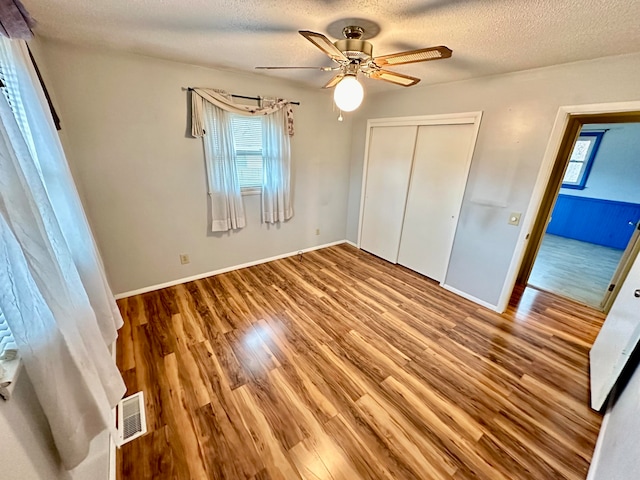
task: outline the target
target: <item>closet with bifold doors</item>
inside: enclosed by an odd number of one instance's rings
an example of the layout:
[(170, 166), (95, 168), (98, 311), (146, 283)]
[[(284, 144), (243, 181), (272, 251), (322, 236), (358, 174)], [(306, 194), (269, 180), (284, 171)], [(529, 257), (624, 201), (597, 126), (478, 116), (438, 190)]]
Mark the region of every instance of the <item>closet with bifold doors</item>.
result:
[(481, 112), (463, 114), (368, 120), (367, 130), (358, 244), (360, 248), (393, 263), (398, 263), (441, 283), (445, 278), (480, 123)]

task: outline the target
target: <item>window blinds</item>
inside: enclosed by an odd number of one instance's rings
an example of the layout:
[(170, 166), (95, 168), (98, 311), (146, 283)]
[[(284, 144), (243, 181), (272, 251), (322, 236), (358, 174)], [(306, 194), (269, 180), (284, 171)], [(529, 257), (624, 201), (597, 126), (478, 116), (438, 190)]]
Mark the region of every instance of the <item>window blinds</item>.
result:
[(18, 80), (18, 75), (16, 68), (7, 56), (7, 52), (3, 49), (0, 49), (0, 77), (3, 87), (1, 89), (13, 113), (17, 123), (32, 154), (35, 154), (35, 146), (33, 142), (32, 133), (28, 123), (24, 106), (22, 102)]
[(263, 117), (259, 116), (254, 117), (237, 115), (232, 115), (232, 122), (233, 134), (236, 157), (236, 164), (239, 182), (241, 188), (254, 188), (262, 186), (263, 174), (262, 139), (262, 135)]
[(15, 340), (9, 328), (4, 315), (0, 311), (0, 360), (10, 359), (14, 357), (17, 351)]
[[(0, 48), (0, 80), (2, 84), (1, 90), (7, 101), (15, 117), (20, 129), (28, 142), (29, 148), (32, 148), (32, 143), (26, 133), (28, 126), (26, 119), (26, 114), (20, 98), (17, 73), (14, 66), (9, 62), (4, 50)], [(0, 310), (0, 360), (8, 360), (14, 358), (17, 351), (15, 340), (3, 314)]]

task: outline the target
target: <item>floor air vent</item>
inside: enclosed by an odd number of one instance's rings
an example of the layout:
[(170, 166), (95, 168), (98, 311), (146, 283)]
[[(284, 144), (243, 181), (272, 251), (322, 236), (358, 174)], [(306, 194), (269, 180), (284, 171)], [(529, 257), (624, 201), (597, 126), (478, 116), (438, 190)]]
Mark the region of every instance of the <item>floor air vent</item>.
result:
[(147, 429), (146, 424), (146, 419), (144, 407), (144, 399), (143, 392), (141, 391), (123, 399), (118, 404), (118, 429), (120, 445), (129, 442), (146, 433)]

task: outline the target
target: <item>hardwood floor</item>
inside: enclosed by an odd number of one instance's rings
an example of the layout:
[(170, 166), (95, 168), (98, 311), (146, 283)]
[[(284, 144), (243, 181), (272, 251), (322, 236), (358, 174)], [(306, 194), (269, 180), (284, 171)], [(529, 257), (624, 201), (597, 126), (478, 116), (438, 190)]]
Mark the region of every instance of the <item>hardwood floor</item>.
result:
[(344, 244), (307, 254), (220, 275), (118, 301), (126, 321), (118, 341), (117, 359), (130, 393), (144, 389), (149, 433), (124, 446), (117, 454), (118, 479), (449, 479), (585, 479), (602, 416), (588, 409), (588, 351), (604, 319), (601, 313), (529, 288), (516, 297), (505, 315), (498, 315), (446, 291), (424, 277)]
[(599, 309), (607, 289), (622, 257), (623, 250), (602, 246), (567, 238), (546, 234), (542, 243), (528, 282), (532, 286), (560, 295)]

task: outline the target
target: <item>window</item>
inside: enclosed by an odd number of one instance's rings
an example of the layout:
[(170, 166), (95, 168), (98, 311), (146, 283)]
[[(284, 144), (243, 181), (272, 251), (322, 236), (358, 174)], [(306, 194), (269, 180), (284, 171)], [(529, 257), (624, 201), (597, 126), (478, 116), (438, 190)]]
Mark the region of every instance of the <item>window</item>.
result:
[(16, 378), (19, 364), (19, 362), (16, 358), (18, 353), (14, 338), (11, 332), (4, 316), (0, 310), (0, 398), (7, 401), (11, 396), (9, 388)]
[(589, 174), (604, 132), (581, 132), (573, 148), (567, 168), (562, 183), (562, 187), (576, 189), (584, 189)]
[(293, 216), (291, 201), (291, 148), (292, 120), (284, 100), (267, 107), (255, 107), (241, 106), (230, 101), (228, 97), (210, 89), (195, 89), (192, 94), (192, 135), (203, 138), (211, 218), (211, 231), (216, 232), (240, 229), (246, 226), (242, 194), (259, 193), (262, 223), (276, 223), (287, 220)]
[(17, 349), (14, 338), (5, 319), (5, 317), (0, 310), (0, 361), (5, 360), (9, 360), (13, 358)]
[[(35, 149), (28, 124), (25, 110), (19, 94), (18, 77), (15, 65), (10, 60), (9, 54), (6, 50), (8, 47), (8, 43), (5, 39), (0, 45), (0, 80), (2, 84), (1, 92), (5, 97), (12, 111), (20, 129), (32, 153), (36, 150)], [(7, 322), (1, 310), (0, 312), (0, 362), (12, 360), (17, 353), (17, 349), (14, 338)], [(0, 377), (3, 377), (2, 369), (0, 365)]]
[(23, 105), (18, 82), (18, 74), (15, 66), (10, 60), (9, 54), (4, 49), (9, 47), (4, 41), (0, 53), (0, 80), (3, 86), (1, 90), (5, 97), (12, 111), (20, 129), (32, 155), (35, 155), (35, 147), (31, 130), (28, 123), (24, 103)]
[(252, 116), (232, 115), (232, 126), (236, 160), (236, 165), (240, 186), (243, 192), (247, 193), (261, 188), (263, 180), (262, 134), (263, 128), (263, 116)]

